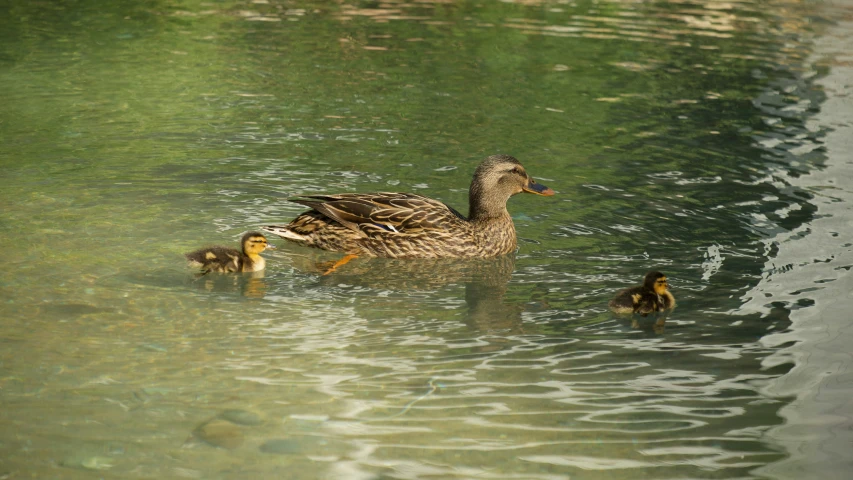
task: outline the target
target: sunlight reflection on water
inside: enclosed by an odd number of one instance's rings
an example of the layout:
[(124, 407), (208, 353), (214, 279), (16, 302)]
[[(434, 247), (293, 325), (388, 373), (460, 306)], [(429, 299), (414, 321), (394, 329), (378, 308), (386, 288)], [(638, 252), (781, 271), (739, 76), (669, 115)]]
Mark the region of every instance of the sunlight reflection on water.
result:
[[(753, 472), (789, 456), (769, 430), (781, 428), (792, 391), (777, 384), (797, 361), (783, 352), (791, 324), (837, 283), (813, 283), (779, 293), (767, 281), (813, 268), (822, 280), (846, 272), (823, 253), (787, 256), (769, 239), (808, 240), (819, 225), (814, 199), (836, 204), (843, 196), (832, 178), (801, 185), (797, 179), (822, 168), (826, 130), (806, 124), (825, 99), (814, 83), (818, 68), (805, 64), (812, 27), (809, 7), (796, 4), (698, 3), (446, 2), (287, 5), (269, 2), (168, 6), (16, 5), (27, 26), (5, 19), (5, 82), (2, 156), (9, 182), (0, 195), (3, 245), (21, 245), (0, 285), (4, 326), (0, 381), (0, 477), (25, 472), (44, 477), (165, 478), (319, 478), (618, 478), (628, 476), (758, 478)], [(289, 246), (264, 254), (269, 267), (260, 275), (194, 277), (179, 264), (181, 253), (209, 242), (233, 244), (243, 231), (302, 212), (285, 198), (315, 192), (398, 190), (423, 192), (464, 210), (471, 173), (478, 159), (496, 151), (517, 154), (531, 172), (559, 192), (546, 202), (516, 197), (509, 204), (522, 246), (516, 255), (481, 261), (406, 262), (361, 258), (324, 277), (320, 265), (338, 256)], [(626, 319), (607, 312), (607, 299), (651, 268), (666, 270), (680, 305), (668, 315)]]

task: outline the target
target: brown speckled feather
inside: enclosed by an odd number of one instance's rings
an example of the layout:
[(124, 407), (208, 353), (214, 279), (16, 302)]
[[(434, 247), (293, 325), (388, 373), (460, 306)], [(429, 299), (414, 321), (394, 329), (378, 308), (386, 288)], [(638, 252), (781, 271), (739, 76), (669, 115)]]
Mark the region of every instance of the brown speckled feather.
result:
[[(473, 240), (471, 224), (456, 212), (441, 202), (415, 194), (384, 192), (364, 195), (348, 194), (306, 197), (312, 200), (297, 199), (296, 202), (314, 208), (296, 218), (288, 227), (292, 232), (309, 237), (302, 244), (355, 255), (397, 258), (429, 258), (475, 256), (460, 248), (460, 244), (470, 244)], [(514, 249), (514, 235), (512, 241), (507, 251)], [(319, 198), (329, 199), (323, 203), (318, 202)]]
[(215, 246), (202, 249), (185, 254), (185, 256), (190, 264), (200, 268), (205, 272), (216, 272), (225, 273), (242, 272), (244, 268), (244, 263), (249, 268), (245, 271), (251, 271), (252, 262), (251, 259), (240, 251), (232, 248)]
[(465, 220), (460, 214), (443, 203), (424, 196), (408, 193), (381, 192), (366, 194), (311, 195), (291, 200), (309, 207), (336, 221), (350, 229), (366, 236), (383, 232), (412, 233), (417, 230), (445, 230), (459, 226), (460, 220)]

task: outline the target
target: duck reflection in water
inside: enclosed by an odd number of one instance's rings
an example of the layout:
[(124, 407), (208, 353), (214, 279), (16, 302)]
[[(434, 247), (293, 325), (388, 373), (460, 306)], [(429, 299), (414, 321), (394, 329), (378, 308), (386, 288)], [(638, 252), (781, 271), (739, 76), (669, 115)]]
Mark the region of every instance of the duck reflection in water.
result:
[(211, 293), (238, 293), (247, 298), (260, 299), (266, 295), (268, 288), (265, 278), (265, 271), (258, 271), (254, 272), (231, 275), (208, 275), (195, 278), (192, 283), (199, 288)]
[(466, 324), (474, 330), (481, 332), (501, 331), (507, 333), (523, 333), (522, 320), (523, 305), (509, 302), (504, 299), (515, 264), (515, 257), (513, 253), (496, 259), (479, 260), (478, 272), (465, 285), (465, 298), (468, 309)]
[[(503, 331), (517, 333), (522, 331), (522, 312), (525, 306), (506, 302), (504, 298), (515, 266), (515, 254), (510, 254), (492, 258), (456, 259), (407, 259), (359, 258), (328, 274), (327, 262), (317, 261), (316, 253), (305, 256), (292, 256), (293, 266), (299, 271), (318, 275), (317, 280), (322, 285), (337, 286), (342, 284), (374, 290), (408, 293), (434, 291), (455, 285), (464, 285), (466, 307), (465, 322), (470, 328), (479, 332)], [(412, 296), (398, 301), (408, 303), (399, 310), (406, 312), (414, 311), (418, 307), (413, 304), (421, 296)], [(397, 301), (390, 296), (388, 301)]]
[[(675, 298), (669, 290), (668, 280), (665, 274), (658, 271), (651, 271), (646, 274), (642, 285), (628, 288), (620, 291), (608, 304), (612, 312), (622, 315), (631, 315), (633, 328), (646, 330), (650, 327), (656, 333), (661, 333), (667, 316), (675, 306)], [(652, 314), (654, 322), (644, 321)]]

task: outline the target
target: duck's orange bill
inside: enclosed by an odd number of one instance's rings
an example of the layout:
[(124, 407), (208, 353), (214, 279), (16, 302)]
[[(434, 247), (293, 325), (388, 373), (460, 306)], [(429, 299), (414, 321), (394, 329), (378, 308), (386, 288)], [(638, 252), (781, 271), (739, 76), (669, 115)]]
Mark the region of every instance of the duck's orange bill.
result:
[(527, 186), (522, 188), (524, 192), (545, 196), (551, 196), (556, 193), (550, 188), (541, 184), (535, 182), (531, 178)]

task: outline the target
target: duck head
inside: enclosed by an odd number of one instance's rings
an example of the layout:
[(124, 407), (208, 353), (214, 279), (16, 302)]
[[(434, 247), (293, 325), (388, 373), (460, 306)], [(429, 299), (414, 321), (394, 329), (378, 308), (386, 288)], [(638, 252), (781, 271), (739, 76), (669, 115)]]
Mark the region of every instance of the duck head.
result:
[(268, 248), (273, 249), (274, 247), (268, 243), (264, 235), (258, 232), (248, 232), (241, 238), (241, 243), (244, 254), (251, 256), (259, 255), (263, 251)]
[(668, 289), (668, 283), (666, 275), (657, 271), (652, 271), (647, 273), (644, 279), (644, 287), (649, 290), (654, 292), (658, 295), (663, 295)]
[(507, 200), (512, 196), (522, 192), (545, 196), (554, 196), (554, 190), (536, 182), (527, 174), (525, 169), (517, 159), (508, 155), (494, 155), (487, 158), (479, 165), (475, 171), (469, 192), (469, 219), (496, 217), (505, 214)]

